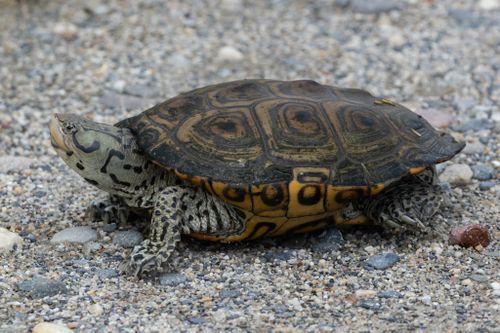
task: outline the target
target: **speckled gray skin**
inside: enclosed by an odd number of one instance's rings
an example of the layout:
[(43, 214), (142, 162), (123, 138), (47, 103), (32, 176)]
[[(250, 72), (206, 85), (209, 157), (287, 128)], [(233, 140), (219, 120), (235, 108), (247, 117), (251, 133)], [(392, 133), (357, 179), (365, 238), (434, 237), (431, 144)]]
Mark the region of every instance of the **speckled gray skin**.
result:
[(50, 125), (52, 145), (63, 160), (89, 183), (111, 194), (111, 200), (106, 203), (92, 203), (91, 208), (102, 208), (104, 220), (117, 219), (124, 223), (128, 214), (127, 207), (147, 209), (152, 212), (150, 237), (134, 248), (129, 262), (121, 269), (136, 276), (148, 271), (162, 271), (180, 239), (182, 233), (187, 234), (195, 232), (223, 234), (236, 233), (244, 228), (245, 217), (234, 208), (200, 189), (183, 184), (170, 173), (148, 161), (138, 149), (133, 135), (129, 130), (94, 122), (72, 114), (55, 114)]

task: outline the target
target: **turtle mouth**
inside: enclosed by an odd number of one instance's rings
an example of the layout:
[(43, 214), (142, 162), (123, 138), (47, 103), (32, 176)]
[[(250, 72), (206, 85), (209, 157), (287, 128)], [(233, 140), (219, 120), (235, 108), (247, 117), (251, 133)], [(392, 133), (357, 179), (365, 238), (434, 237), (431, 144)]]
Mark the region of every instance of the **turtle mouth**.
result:
[(64, 135), (61, 130), (61, 123), (58, 114), (54, 114), (52, 118), (49, 126), (51, 138), (51, 144), (56, 150), (58, 149), (63, 151), (67, 153), (71, 151), (70, 150), (66, 144), (64, 140)]

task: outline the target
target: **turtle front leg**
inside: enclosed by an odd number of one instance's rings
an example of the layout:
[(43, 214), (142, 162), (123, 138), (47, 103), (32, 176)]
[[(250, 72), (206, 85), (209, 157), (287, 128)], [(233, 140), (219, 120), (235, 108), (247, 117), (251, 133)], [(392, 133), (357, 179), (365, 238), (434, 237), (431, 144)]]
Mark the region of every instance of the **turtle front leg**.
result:
[(130, 213), (129, 208), (123, 201), (120, 197), (113, 195), (109, 195), (107, 199), (101, 200), (95, 200), (90, 204), (85, 213), (85, 218), (92, 221), (97, 221), (102, 220), (105, 224), (116, 223), (117, 225), (121, 225), (126, 223), (128, 219)]
[(392, 228), (399, 228), (404, 225), (422, 229), (426, 228), (425, 224), (439, 209), (442, 199), (442, 190), (440, 186), (431, 184), (417, 177), (410, 177), (397, 184), (376, 196), (364, 199), (359, 206), (369, 218), (377, 224), (383, 225)]
[(185, 186), (173, 186), (165, 189), (157, 195), (152, 215), (151, 226), (149, 238), (145, 240), (139, 245), (135, 246), (131, 254), (129, 262), (123, 266), (122, 270), (135, 276), (140, 276), (147, 272), (164, 270), (181, 238), (181, 234), (188, 234), (192, 232), (200, 232), (219, 235), (237, 232), (244, 229), (245, 217), (238, 210), (206, 192), (200, 188)]

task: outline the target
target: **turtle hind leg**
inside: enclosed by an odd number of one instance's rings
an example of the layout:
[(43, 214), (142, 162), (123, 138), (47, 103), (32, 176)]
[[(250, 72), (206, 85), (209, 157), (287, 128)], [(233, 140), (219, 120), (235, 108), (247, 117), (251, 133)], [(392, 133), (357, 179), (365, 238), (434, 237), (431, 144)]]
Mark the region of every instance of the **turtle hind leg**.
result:
[(172, 255), (181, 239), (181, 234), (188, 234), (192, 232), (198, 232), (217, 235), (230, 234), (239, 232), (244, 228), (245, 218), (233, 207), (199, 188), (181, 185), (168, 187), (157, 194), (153, 210), (149, 237), (140, 244), (134, 247), (128, 263), (122, 265), (121, 270), (137, 277), (148, 272), (160, 272), (164, 270), (171, 260)]
[(430, 184), (416, 177), (409, 177), (394, 185), (376, 196), (364, 199), (360, 207), (369, 218), (377, 224), (384, 225), (393, 228), (398, 228), (402, 226), (408, 226), (412, 228), (425, 229), (427, 225), (426, 223), (439, 209), (442, 199), (442, 191), (441, 186)]

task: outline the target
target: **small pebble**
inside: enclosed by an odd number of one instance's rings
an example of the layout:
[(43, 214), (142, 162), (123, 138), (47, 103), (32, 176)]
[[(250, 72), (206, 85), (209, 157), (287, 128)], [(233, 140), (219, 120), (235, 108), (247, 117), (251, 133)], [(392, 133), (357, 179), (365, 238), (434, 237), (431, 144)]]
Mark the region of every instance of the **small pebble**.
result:
[(431, 295), (425, 295), (420, 298), (420, 299), (422, 302), (423, 303), (429, 305), (432, 303), (432, 299)]
[(351, 6), (354, 11), (367, 14), (377, 14), (394, 10), (400, 9), (401, 2), (394, 0), (372, 0), (368, 1), (364, 0), (351, 0)]
[(187, 68), (190, 64), (189, 60), (184, 56), (180, 54), (176, 53), (175, 53), (168, 58), (168, 62), (174, 66), (178, 69), (182, 69)]
[(485, 147), (482, 143), (478, 142), (471, 142), (467, 143), (462, 152), (469, 155), (478, 154), (480, 154), (484, 152)]
[(76, 227), (72, 227), (64, 229), (58, 232), (52, 237), (51, 242), (54, 243), (70, 242), (79, 243), (85, 243), (91, 241), (97, 241), (97, 232), (90, 227), (86, 226), (78, 226)]
[(64, 283), (63, 282), (49, 279), (40, 276), (36, 276), (29, 280), (27, 280), (17, 283), (17, 288), (22, 291), (27, 293), (33, 298), (42, 298), (47, 296), (51, 296), (59, 294), (66, 294), (68, 291)]
[(488, 281), (488, 277), (484, 275), (480, 274), (473, 274), (469, 275), (469, 278), (474, 281), (477, 282), (483, 283)]
[(264, 254), (264, 259), (265, 257), (268, 261), (279, 260), (286, 261), (292, 259), (294, 256), (292, 252), (288, 251), (271, 251), (273, 252), (268, 252)]
[(376, 291), (372, 290), (367, 290), (359, 289), (361, 290), (356, 290), (355, 295), (359, 298), (370, 298), (376, 295), (377, 293)]
[(139, 231), (133, 230), (128, 230), (124, 231), (117, 231), (113, 236), (112, 244), (113, 242), (113, 244), (123, 246), (121, 247), (131, 248), (141, 243), (143, 239), (143, 235)]
[(490, 189), (496, 185), (496, 183), (491, 181), (484, 181), (479, 183), (479, 189), (483, 191), (489, 190)]
[(117, 228), (118, 227), (116, 223), (107, 223), (103, 226), (102, 230), (107, 233), (109, 233), (114, 232)]
[(55, 24), (53, 30), (55, 34), (64, 39), (68, 41), (70, 41), (76, 38), (77, 36), (78, 28), (74, 24), (67, 22), (60, 22)]
[(22, 246), (23, 242), (23, 238), (18, 235), (15, 233), (11, 232), (7, 229), (0, 227), (0, 252), (6, 252), (10, 251), (16, 247), (19, 248)]
[(345, 242), (342, 233), (339, 229), (333, 228), (325, 231), (317, 238), (315, 244), (314, 242), (312, 246), (312, 250), (316, 252), (327, 252), (334, 251), (339, 249), (343, 246)]
[(103, 313), (103, 309), (101, 305), (97, 303), (93, 304), (88, 307), (89, 314), (90, 313), (95, 316), (99, 316)]
[(479, 245), (483, 247), (487, 247), (490, 242), (490, 237), (489, 232), (487, 228), (481, 225), (477, 224), (468, 224), (470, 225), (457, 226), (451, 229), (449, 237), (449, 243), (453, 245), (459, 245), (463, 247), (475, 247)]
[(377, 292), (377, 297), (382, 298), (403, 298), (403, 295), (400, 293), (396, 291), (382, 291), (378, 293)]
[(220, 295), (221, 298), (237, 298), (241, 296), (241, 291), (238, 290), (224, 289), (222, 290), (221, 290), (219, 295)]
[(479, 7), (484, 10), (488, 11), (493, 10), (500, 8), (500, 1), (498, 0), (480, 0), (479, 3)]
[(71, 333), (74, 331), (70, 329), (66, 326), (67, 325), (45, 322), (41, 322), (43, 323), (39, 323), (33, 328), (32, 333)]
[[(5, 155), (7, 156), (0, 156), (0, 173), (17, 172), (23, 171), (30, 168), (31, 164), (35, 163), (35, 160), (26, 157)], [(0, 129), (1, 131), (1, 126)]]
[(381, 307), (381, 303), (376, 299), (364, 299), (366, 300), (362, 300), (357, 304), (361, 307), (365, 309), (371, 310), (375, 310), (380, 308)]
[(218, 309), (213, 313), (213, 317), (216, 322), (220, 323), (224, 322), (227, 318), (227, 310), (223, 309)]
[(100, 279), (104, 280), (107, 279), (113, 278), (119, 276), (119, 274), (118, 270), (114, 269), (100, 269), (96, 271), (96, 273)]
[(474, 119), (459, 125), (453, 125), (449, 126), (455, 131), (461, 132), (474, 131), (476, 132), (483, 129), (491, 129), (495, 127), (495, 123), (489, 120), (485, 119)]
[(482, 164), (478, 164), (473, 166), (472, 165), (473, 177), (474, 179), (483, 180), (488, 180), (492, 179), (495, 175), (495, 169), (491, 166)]
[(226, 46), (221, 48), (220, 48), (217, 55), (217, 60), (221, 61), (222, 62), (236, 62), (240, 61), (244, 59), (244, 55), (240, 51), (235, 48), (231, 46)]
[(169, 286), (171, 287), (176, 286), (183, 283), (187, 281), (187, 279), (185, 275), (180, 273), (164, 273), (166, 274), (162, 274), (159, 278), (160, 285)]
[(471, 183), (473, 173), (471, 169), (468, 165), (464, 164), (452, 164), (447, 167), (439, 176), (439, 180), (455, 185), (463, 185)]
[(191, 317), (187, 319), (191, 324), (203, 324), (207, 321), (204, 318), (200, 317)]
[(393, 253), (385, 253), (385, 254), (373, 256), (368, 259), (365, 263), (364, 265), (365, 269), (369, 269), (367, 270), (374, 269), (383, 270), (391, 267), (396, 264), (399, 260), (400, 258), (397, 254)]

